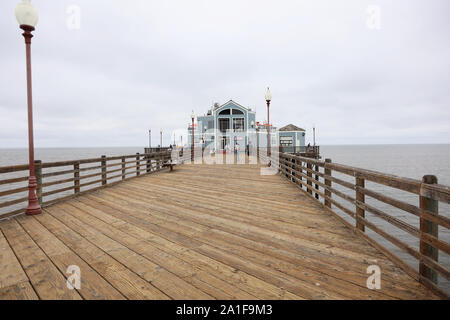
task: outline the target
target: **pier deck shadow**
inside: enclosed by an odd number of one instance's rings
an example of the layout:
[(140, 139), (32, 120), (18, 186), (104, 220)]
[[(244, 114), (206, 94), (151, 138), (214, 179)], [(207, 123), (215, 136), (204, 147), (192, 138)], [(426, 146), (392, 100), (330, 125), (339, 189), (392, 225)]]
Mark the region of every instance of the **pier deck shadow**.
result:
[[(21, 216), (0, 222), (0, 298), (7, 299), (351, 299), (433, 299), (437, 297), (421, 284), (406, 274), (381, 253), (343, 224), (321, 205), (280, 175), (261, 176), (258, 165), (183, 165), (176, 168), (175, 172), (147, 175), (49, 206), (38, 216)], [(377, 264), (381, 271), (381, 289), (373, 290), (367, 289), (367, 267)], [(68, 289), (66, 279), (72, 275), (66, 272), (69, 266), (78, 266), (81, 272), (81, 287), (75, 290)]]

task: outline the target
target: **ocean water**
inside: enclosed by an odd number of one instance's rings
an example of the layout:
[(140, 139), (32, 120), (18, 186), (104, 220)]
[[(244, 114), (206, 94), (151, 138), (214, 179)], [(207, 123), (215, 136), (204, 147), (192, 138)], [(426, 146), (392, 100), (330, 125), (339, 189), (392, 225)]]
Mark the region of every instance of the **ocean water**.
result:
[(321, 146), (320, 152), (323, 159), (330, 158), (333, 162), (377, 171), (420, 180), (426, 174), (432, 174), (438, 176), (438, 183), (446, 185), (450, 185), (450, 144), (440, 144), (438, 145), (356, 145), (334, 146)]
[[(108, 156), (131, 155), (137, 153), (144, 153), (144, 147), (96, 147), (94, 148), (35, 148), (35, 159), (45, 162), (65, 161), (92, 158), (98, 158), (104, 155)], [(28, 164), (28, 149), (0, 149), (0, 167), (3, 166), (23, 164)]]
[[(320, 152), (323, 159), (330, 158), (332, 162), (392, 174), (399, 176), (421, 180), (423, 175), (430, 174), (436, 175), (440, 184), (450, 185), (450, 144), (440, 145), (347, 145), (321, 146)], [(60, 148), (37, 148), (35, 152), (35, 158), (47, 162), (93, 158), (102, 156), (131, 155), (138, 152), (143, 153), (145, 147), (134, 147)], [(366, 212), (368, 220), (414, 248), (418, 249), (419, 245), (418, 239), (377, 217)], [(366, 197), (367, 203), (386, 213), (396, 217), (413, 226), (419, 228), (419, 218), (409, 213), (402, 211), (373, 199)], [(366, 187), (374, 191), (379, 192), (414, 205), (418, 206), (420, 200), (417, 195), (373, 183), (366, 182)], [(0, 149), (0, 166), (24, 164), (28, 163), (28, 156), (27, 149)], [(366, 232), (380, 243), (389, 248), (416, 269), (418, 265), (416, 260), (367, 228)], [(450, 244), (450, 230), (439, 227), (439, 238)], [(439, 203), (439, 213), (450, 219), (450, 205)], [(440, 250), (439, 261), (450, 269), (450, 256)], [(354, 197), (354, 191), (338, 185), (334, 183), (333, 187), (345, 193)], [(332, 176), (354, 183), (354, 178), (334, 172)], [(354, 212), (354, 206), (344, 200), (334, 196), (334, 198)], [(336, 212), (354, 225), (354, 220), (338, 209), (334, 208)], [(450, 292), (450, 283), (439, 277), (440, 285)], [(0, 191), (6, 190), (23, 186), (23, 182), (21, 186), (0, 185)], [(0, 174), (0, 180), (11, 178), (14, 174)], [(15, 198), (26, 196), (26, 193), (14, 195)], [(6, 208), (0, 208), (0, 213), (5, 212)], [(0, 198), (0, 203), (6, 201), (5, 198)], [(7, 200), (14, 199), (11, 195)], [(65, 170), (60, 168), (56, 170)]]

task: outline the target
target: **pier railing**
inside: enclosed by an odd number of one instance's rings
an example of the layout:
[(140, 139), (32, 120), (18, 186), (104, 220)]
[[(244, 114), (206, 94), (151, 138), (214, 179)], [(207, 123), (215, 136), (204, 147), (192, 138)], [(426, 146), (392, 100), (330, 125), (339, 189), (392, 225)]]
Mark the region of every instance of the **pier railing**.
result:
[(286, 153), (297, 154), (295, 155), (305, 156), (311, 158), (316, 158), (316, 159), (320, 158), (320, 146), (279, 146), (279, 152)]
[[(331, 210), (348, 226), (381, 251), (412, 277), (449, 299), (449, 292), (438, 285), (438, 274), (446, 281), (450, 281), (450, 271), (448, 266), (438, 261), (439, 251), (445, 255), (450, 255), (450, 244), (439, 238), (438, 229), (447, 231), (450, 227), (450, 219), (438, 213), (438, 202), (450, 204), (450, 190), (448, 186), (439, 185), (435, 176), (426, 176), (420, 181), (334, 163), (329, 158), (324, 161), (293, 155), (286, 153), (280, 153), (271, 157), (272, 165), (277, 166), (281, 173), (312, 197), (323, 202), (323, 206)], [(415, 205), (400, 200), (393, 196), (368, 188), (365, 184), (373, 184), (400, 190), (417, 196)], [(373, 217), (379, 218), (391, 225), (416, 238), (420, 244), (418, 249), (397, 238), (394, 233), (382, 229), (382, 224), (373, 222)], [(413, 267), (385, 246), (375, 239), (372, 232), (368, 234), (366, 227), (412, 257), (418, 262), (418, 269)], [(400, 218), (378, 208), (373, 203), (373, 199), (404, 213), (416, 216), (420, 222), (418, 227), (406, 222)], [(351, 192), (345, 192), (338, 190), (337, 186), (346, 189)], [(340, 179), (335, 175), (344, 175), (348, 179)], [(338, 209), (343, 214), (336, 214)], [(341, 216), (348, 215), (347, 220)]]
[[(75, 196), (119, 183), (132, 178), (162, 170), (167, 161), (171, 159), (171, 150), (160, 152), (107, 157), (103, 156), (97, 158), (43, 163), (35, 160), (36, 176), (38, 184), (37, 189), (38, 202), (44, 207)], [(28, 197), (28, 165), (19, 165), (0, 167), (0, 219), (24, 213), (27, 205)]]

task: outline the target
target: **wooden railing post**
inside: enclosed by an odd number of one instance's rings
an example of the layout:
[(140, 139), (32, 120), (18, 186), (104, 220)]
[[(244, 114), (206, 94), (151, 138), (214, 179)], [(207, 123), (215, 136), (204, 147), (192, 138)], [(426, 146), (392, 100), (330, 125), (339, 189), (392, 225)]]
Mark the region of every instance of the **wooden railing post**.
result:
[(140, 154), (138, 153), (136, 153), (136, 172), (137, 170), (136, 175), (139, 176), (140, 176)]
[[(324, 171), (325, 175), (331, 176), (331, 169), (327, 167), (326, 163), (330, 163), (333, 161), (330, 159), (325, 159), (325, 169)], [(325, 196), (331, 199), (332, 196), (331, 191), (325, 189)], [(325, 178), (325, 185), (329, 187), (331, 187), (332, 183), (330, 179)], [(331, 201), (326, 198), (325, 199), (324, 203), (327, 207), (331, 208)]]
[(74, 193), (76, 194), (80, 193), (80, 164), (81, 163), (77, 162), (73, 164), (74, 168)]
[[(361, 203), (365, 203), (365, 194), (358, 190), (358, 186), (360, 188), (364, 188), (365, 186), (365, 179), (357, 175), (356, 178), (356, 201)], [(364, 218), (365, 216), (365, 210), (356, 205), (356, 218), (355, 216), (356, 222), (356, 228), (363, 232), (365, 231), (365, 227), (363, 223), (361, 223), (358, 219), (358, 217)]]
[(292, 177), (292, 181), (295, 183), (297, 183), (296, 174), (296, 159), (292, 159), (292, 169), (295, 170), (295, 171), (290, 171), (292, 172), (290, 173), (295, 177)]
[(124, 174), (126, 174), (125, 157), (122, 157), (121, 161), (122, 173), (122, 180), (125, 180), (126, 179), (126, 175)]
[(307, 186), (308, 184), (307, 191), (308, 193), (312, 194), (312, 164), (308, 162), (307, 165), (307, 169), (310, 169), (307, 172), (307, 176), (311, 179), (307, 179)]
[(106, 157), (107, 156), (103, 155), (100, 157), (102, 158), (101, 163), (102, 179), (102, 185), (106, 185), (107, 184), (106, 163)]
[[(300, 181), (303, 181), (303, 178), (301, 174), (300, 173), (303, 173), (302, 167), (303, 163), (301, 160), (297, 162), (298, 164), (297, 170), (299, 171), (299, 182)], [(304, 190), (303, 189), (303, 184), (300, 182), (299, 183), (300, 189)]]
[[(426, 256), (435, 261), (438, 261), (438, 249), (429, 244), (424, 241), (424, 235), (431, 235), (436, 238), (438, 238), (438, 225), (435, 223), (425, 219), (426, 218), (420, 217), (420, 229), (421, 233), (420, 240), (420, 253)], [(438, 201), (424, 196), (420, 196), (420, 208), (434, 213), (438, 215)], [(421, 259), (419, 265), (419, 271), (420, 275), (437, 284), (437, 273), (425, 265)], [(438, 184), (437, 177), (433, 175), (425, 175), (422, 179), (422, 183), (427, 184)]]
[[(319, 166), (317, 165), (314, 166), (316, 172), (319, 172)], [(316, 182), (315, 184), (315, 189), (318, 190), (319, 188), (319, 186)], [(319, 177), (316, 173), (315, 178), (316, 181), (320, 180), (319, 179)], [(317, 193), (315, 193), (315, 198), (318, 199), (319, 199), (319, 194)]]
[(151, 161), (150, 156), (148, 153), (146, 156), (146, 172), (149, 173), (151, 172)]
[(35, 171), (35, 175), (37, 182), (36, 194), (38, 199), (38, 203), (41, 204), (42, 204), (42, 161), (40, 160), (36, 160), (34, 161)]

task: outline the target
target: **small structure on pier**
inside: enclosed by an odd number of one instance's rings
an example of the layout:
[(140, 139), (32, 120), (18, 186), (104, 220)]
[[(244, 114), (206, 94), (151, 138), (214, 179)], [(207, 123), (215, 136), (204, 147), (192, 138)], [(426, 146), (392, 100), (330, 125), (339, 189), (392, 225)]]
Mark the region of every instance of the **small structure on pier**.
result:
[[(217, 103), (203, 116), (197, 116), (194, 126), (194, 142), (196, 146), (201, 145), (203, 149), (208, 148), (212, 151), (220, 153), (229, 150), (235, 150), (236, 148), (241, 151), (247, 150), (249, 146), (260, 148), (267, 148), (267, 130), (270, 125), (271, 147), (281, 146), (279, 151), (298, 154), (304, 156), (318, 158), (318, 148), (307, 148), (305, 145), (305, 130), (292, 124), (290, 124), (279, 129), (271, 124), (256, 122), (256, 112), (230, 99), (229, 101), (221, 105)], [(188, 126), (188, 146), (192, 145), (192, 125)]]
[(295, 147), (300, 147), (305, 146), (305, 130), (292, 124), (283, 127), (279, 129), (279, 144), (281, 149), (282, 147), (283, 152), (294, 153), (295, 151)]
[[(195, 144), (201, 144), (203, 148), (209, 148), (218, 152), (224, 151), (228, 148), (233, 148), (238, 147), (242, 152), (249, 143), (249, 131), (254, 131), (256, 112), (237, 103), (232, 100), (230, 100), (224, 104), (220, 105), (216, 103), (210, 110), (208, 110), (206, 115), (197, 117), (197, 124), (195, 129), (195, 136), (194, 140)], [(192, 127), (188, 127), (189, 145), (192, 143)]]

